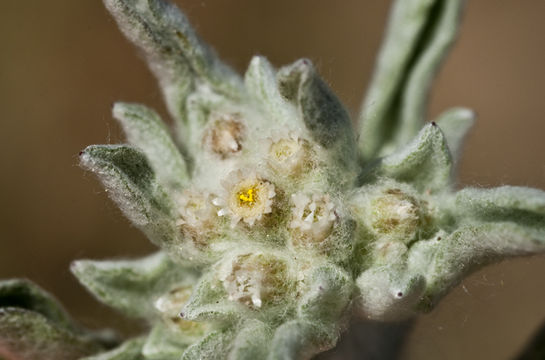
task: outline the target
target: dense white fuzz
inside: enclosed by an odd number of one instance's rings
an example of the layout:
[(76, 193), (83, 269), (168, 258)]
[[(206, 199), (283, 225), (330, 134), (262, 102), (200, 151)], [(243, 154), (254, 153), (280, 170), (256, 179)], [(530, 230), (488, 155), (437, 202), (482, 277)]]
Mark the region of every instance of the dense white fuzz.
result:
[(229, 216), (231, 219), (231, 226), (234, 227), (241, 220), (251, 226), (257, 221), (262, 219), (263, 215), (271, 213), (274, 198), (276, 194), (274, 185), (258, 176), (255, 172), (250, 171), (246, 174), (239, 170), (229, 174), (223, 182), (224, 190), (224, 195), (213, 200), (214, 205), (221, 207), (217, 214), (220, 216)]
[(297, 193), (292, 195), (291, 199), (293, 206), (291, 220), (289, 227), (297, 232), (297, 236), (303, 237), (312, 242), (318, 242), (324, 240), (330, 234), (333, 224), (337, 217), (334, 210), (335, 206), (331, 203), (329, 195), (315, 194), (309, 196), (303, 193)]

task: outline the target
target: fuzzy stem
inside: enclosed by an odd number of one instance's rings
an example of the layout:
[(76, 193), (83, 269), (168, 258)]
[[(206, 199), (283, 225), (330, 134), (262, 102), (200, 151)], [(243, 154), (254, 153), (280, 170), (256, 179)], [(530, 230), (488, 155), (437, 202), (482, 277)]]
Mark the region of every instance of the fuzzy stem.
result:
[(414, 325), (414, 321), (410, 320), (399, 322), (391, 322), (361, 321), (352, 321), (349, 329), (344, 335), (335, 348), (316, 356), (313, 360), (369, 360), (373, 359), (388, 360), (394, 360), (399, 358), (401, 354), (407, 337)]

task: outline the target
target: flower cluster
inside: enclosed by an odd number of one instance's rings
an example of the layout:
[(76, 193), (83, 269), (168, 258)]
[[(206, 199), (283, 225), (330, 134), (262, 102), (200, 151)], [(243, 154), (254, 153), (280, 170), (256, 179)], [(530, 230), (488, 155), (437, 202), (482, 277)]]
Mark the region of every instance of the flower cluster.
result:
[[(264, 57), (254, 57), (243, 78), (222, 63), (196, 33), (176, 7), (162, 0), (103, 0), (127, 37), (143, 50), (159, 82), (176, 127), (168, 130), (156, 112), (142, 105), (119, 103), (113, 109), (127, 136), (128, 145), (97, 145), (86, 148), (81, 154), (81, 166), (96, 173), (126, 216), (161, 249), (157, 254), (139, 260), (102, 262), (81, 260), (72, 267), (77, 277), (98, 299), (128, 314), (146, 319), (152, 326), (151, 332), (93, 360), (130, 359), (305, 359), (334, 346), (353, 313), (374, 320), (401, 320), (433, 307), (463, 276), (491, 260), (545, 250), (545, 192), (521, 187), (453, 190), (453, 173), (462, 140), (474, 117), (467, 109), (451, 109), (432, 123), (424, 125), (426, 89), (445, 48), (455, 32), (461, 1), (454, 0), (430, 10), (433, 1), (399, 1), (356, 132), (349, 114), (306, 58), (276, 70)], [(428, 18), (428, 14), (438, 14), (440, 21)], [(404, 24), (409, 21), (412, 32), (407, 33)]]

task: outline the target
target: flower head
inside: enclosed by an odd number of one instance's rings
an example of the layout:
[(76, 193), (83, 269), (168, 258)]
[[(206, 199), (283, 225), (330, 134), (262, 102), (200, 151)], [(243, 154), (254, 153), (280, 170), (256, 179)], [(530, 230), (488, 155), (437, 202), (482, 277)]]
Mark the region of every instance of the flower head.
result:
[(255, 172), (251, 172), (246, 176), (239, 170), (228, 175), (229, 180), (223, 182), (225, 193), (223, 198), (215, 198), (213, 204), (222, 208), (216, 213), (220, 216), (231, 216), (231, 226), (233, 227), (241, 220), (251, 226), (265, 214), (271, 213), (272, 209), (273, 199), (276, 195), (274, 185), (258, 176)]
[(424, 218), (419, 201), (414, 197), (398, 188), (393, 187), (382, 190), (370, 200), (366, 221), (371, 229), (379, 238), (390, 239), (394, 238), (406, 243), (412, 241), (420, 228), (420, 224), (423, 223)]
[(284, 291), (287, 277), (287, 265), (284, 260), (270, 254), (258, 253), (249, 253), (236, 256), (222, 266), (219, 278), (222, 283), (228, 295), (229, 300), (236, 301), (259, 308), (265, 303), (272, 303), (279, 301)]
[(210, 117), (211, 125), (205, 133), (203, 140), (205, 147), (209, 149), (223, 158), (228, 157), (241, 151), (242, 147), (242, 141), (244, 134), (245, 128), (240, 119), (240, 115), (236, 113), (226, 114), (216, 113), (212, 113)]
[(308, 141), (301, 138), (294, 132), (290, 132), (283, 136), (279, 134), (274, 135), (270, 141), (268, 157), (268, 164), (277, 172), (283, 174), (293, 174), (297, 173), (303, 169), (305, 164), (308, 164), (310, 150)]
[(333, 204), (331, 203), (329, 195), (313, 194), (312, 196), (308, 196), (303, 193), (297, 193), (292, 195), (292, 202), (294, 206), (292, 209), (292, 216), (290, 224), (290, 228), (295, 230), (302, 236), (309, 239), (313, 242), (319, 242), (325, 239), (330, 233), (336, 218)]
[(201, 246), (206, 245), (206, 238), (209, 232), (213, 230), (215, 217), (215, 209), (212, 203), (212, 198), (210, 194), (203, 190), (186, 190), (177, 197), (178, 212), (180, 216), (176, 223), (184, 234), (187, 237), (193, 240), (196, 245)]

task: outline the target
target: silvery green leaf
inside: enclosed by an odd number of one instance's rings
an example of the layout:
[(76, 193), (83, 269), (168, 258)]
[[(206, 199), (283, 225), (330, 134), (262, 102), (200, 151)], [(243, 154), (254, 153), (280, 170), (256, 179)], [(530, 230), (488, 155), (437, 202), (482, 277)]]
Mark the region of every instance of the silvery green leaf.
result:
[(101, 301), (131, 316), (152, 318), (156, 313), (153, 303), (156, 298), (168, 291), (175, 285), (189, 285), (196, 281), (197, 275), (196, 271), (172, 262), (164, 252), (159, 252), (144, 258), (135, 260), (100, 261), (80, 260), (73, 263), (71, 269), (80, 282), (95, 296)]
[(188, 347), (181, 358), (181, 360), (223, 360), (229, 352), (232, 341), (236, 334), (232, 328), (215, 331), (211, 333), (198, 342)]
[(80, 163), (82, 167), (95, 173), (102, 182), (110, 197), (114, 200), (129, 219), (149, 237), (151, 241), (158, 245), (169, 246), (177, 239), (179, 233), (175, 225), (173, 205), (161, 186), (156, 180), (155, 175), (144, 154), (130, 146), (122, 145), (92, 145), (83, 150), (80, 154)]
[(267, 324), (255, 319), (244, 321), (244, 323), (233, 341), (228, 357), (229, 360), (243, 360), (266, 359), (269, 350), (270, 340), (272, 335), (271, 330)]
[(141, 351), (145, 340), (145, 338), (135, 338), (126, 341), (121, 345), (115, 349), (92, 356), (86, 357), (80, 360), (146, 360)]
[(147, 360), (179, 360), (188, 344), (187, 339), (184, 339), (183, 334), (170, 330), (164, 323), (157, 323), (150, 332), (142, 349), (142, 353)]
[(264, 109), (274, 123), (279, 125), (288, 124), (295, 118), (296, 114), (293, 108), (280, 93), (276, 79), (275, 71), (266, 58), (259, 56), (254, 56), (251, 61), (245, 76), (245, 83), (248, 94), (261, 103)]
[(203, 275), (195, 287), (188, 302), (182, 310), (183, 318), (194, 321), (230, 321), (234, 320), (247, 310), (242, 304), (228, 299), (222, 284), (216, 278), (213, 270), (208, 273)]
[(467, 134), (472, 127), (475, 121), (475, 113), (469, 109), (463, 108), (452, 108), (441, 114), (436, 121), (437, 124), (444, 134), (450, 151), (455, 162), (457, 162), (461, 155), (461, 149)]
[(545, 228), (545, 192), (541, 190), (523, 187), (509, 186), (500, 187), (488, 189), (466, 188), (456, 193), (454, 202), (456, 214), (459, 218), (467, 218), (472, 221), (478, 219), (482, 221), (494, 222), (499, 221), (510, 221), (522, 225), (534, 225), (540, 227)]
[(389, 177), (401, 182), (405, 182), (412, 183), (418, 190), (423, 191), (439, 192), (448, 189), (450, 186), (452, 175), (452, 160), (445, 137), (439, 128), (434, 124), (429, 124), (424, 127), (413, 141), (393, 154), (382, 159), (378, 165), (372, 170), (376, 175)]
[(266, 113), (270, 116), (272, 121), (278, 125), (287, 124), (293, 121), (296, 116), (293, 106), (287, 102), (280, 92), (276, 78), (276, 72), (267, 59), (261, 56), (254, 56), (244, 77), (244, 81), (249, 95), (253, 97), (261, 103)]
[(458, 27), (460, 11), (464, 1), (458, 0), (447, 1), (441, 0), (409, 0), (395, 2), (390, 17), (386, 36), (378, 58), (373, 78), (364, 102), (360, 118), (359, 143), (363, 158), (367, 161), (378, 155), (384, 155), (409, 141), (416, 133), (424, 121), (425, 108), (431, 81), (441, 61), (455, 38)]
[(327, 85), (319, 76), (315, 68), (309, 60), (304, 59), (297, 61), (291, 65), (281, 68), (277, 75), (281, 92), (285, 98), (296, 103), (302, 116), (304, 122), (314, 139), (320, 144), (326, 148), (330, 148), (340, 143), (344, 143), (348, 142), (348, 145), (354, 145), (354, 138), (350, 118), (345, 108), (337, 98), (331, 91)]
[(0, 280), (0, 357), (5, 356), (16, 359), (38, 358), (43, 359), (70, 359), (77, 356), (81, 356), (102, 350), (103, 345), (111, 345), (117, 343), (111, 332), (92, 333), (78, 326), (70, 317), (58, 301), (47, 292), (31, 282), (23, 279)]
[(101, 346), (90, 338), (75, 333), (62, 324), (58, 325), (54, 322), (54, 318), (50, 319), (40, 313), (19, 307), (9, 307), (0, 307), (0, 358), (15, 359), (65, 360), (70, 360), (92, 354), (102, 350)]
[(18, 308), (38, 313), (59, 327), (71, 331), (75, 331), (76, 327), (71, 318), (57, 300), (44, 290), (27, 280), (23, 279), (0, 280), (0, 308)]
[(340, 335), (340, 330), (333, 326), (301, 319), (296, 319), (284, 323), (276, 329), (274, 337), (270, 345), (270, 351), (267, 360), (297, 359), (309, 359), (316, 354), (334, 347)]
[(175, 5), (162, 0), (104, 0), (105, 5), (115, 18), (119, 26), (128, 39), (144, 51), (151, 69), (157, 77), (161, 85), (169, 110), (183, 127), (186, 118), (185, 109), (185, 102), (187, 95), (194, 91), (197, 82), (204, 81), (216, 90), (231, 96), (237, 96), (241, 91), (242, 86), (239, 78), (225, 65), (218, 59), (214, 53), (197, 35), (186, 18)]
[(328, 151), (331, 164), (327, 169), (331, 181), (340, 187), (351, 186), (358, 170), (358, 159), (356, 142), (350, 118), (345, 108), (320, 77), (311, 62), (305, 58), (280, 69), (277, 74), (279, 88), (283, 96), (297, 106), (299, 114), (309, 132), (311, 137)]
[(390, 14), (386, 35), (379, 53), (371, 82), (363, 106), (359, 123), (360, 129), (359, 137), (360, 147), (365, 160), (369, 160), (378, 154), (383, 146), (392, 139), (394, 130), (399, 120), (397, 110), (404, 88), (404, 84), (412, 65), (411, 60), (419, 55), (422, 39), (433, 16), (432, 9), (439, 0), (411, 0), (407, 1), (395, 1)]
[(187, 165), (178, 148), (171, 138), (170, 131), (165, 125), (158, 114), (151, 109), (139, 104), (115, 103), (113, 110), (113, 116), (119, 121), (122, 126), (130, 144), (140, 149), (146, 156), (158, 179), (165, 187), (178, 190), (188, 183), (189, 177)]
[(417, 245), (411, 252), (414, 266), (426, 266), (420, 270), (428, 279), (428, 306), (435, 304), (450, 288), (458, 283), (462, 277), (483, 266), (512, 256), (525, 255), (545, 251), (545, 191), (522, 187), (504, 186), (499, 188), (485, 189), (466, 188), (460, 191), (454, 196), (453, 213), (459, 224), (459, 228), (440, 242), (434, 239)]
[(411, 248), (409, 258), (409, 272), (422, 274), (426, 280), (426, 289), (421, 306), (423, 310), (430, 310), (448, 290), (457, 285), (462, 278), (483, 266), (513, 256), (528, 255), (545, 250), (545, 223), (542, 219), (540, 224), (536, 223), (535, 226), (520, 225), (514, 222), (499, 221), (481, 224), (472, 224), (464, 225), (447, 236), (443, 236), (417, 243)]
[(428, 37), (426, 44), (413, 65), (403, 92), (402, 106), (398, 131), (397, 144), (403, 145), (410, 141), (419, 130), (424, 122), (431, 84), (442, 61), (456, 38), (460, 21), (464, 0), (439, 0), (432, 11), (429, 20), (431, 24), (430, 33), (423, 35)]
[(200, 80), (208, 83), (216, 90), (230, 97), (235, 97), (239, 96), (242, 89), (242, 83), (239, 75), (219, 59), (209, 45), (204, 42), (194, 30), (186, 17), (177, 6), (170, 2), (163, 0), (139, 0), (140, 4), (147, 2), (150, 12), (150, 24), (153, 23), (161, 37), (171, 39), (174, 46), (174, 53), (185, 58)]
[(349, 304), (353, 293), (354, 285), (350, 275), (340, 268), (333, 265), (325, 265), (317, 268), (313, 271), (310, 280), (309, 289), (299, 302), (299, 308), (298, 312), (301, 317), (307, 317), (316, 320), (328, 322), (334, 322), (339, 320)]

